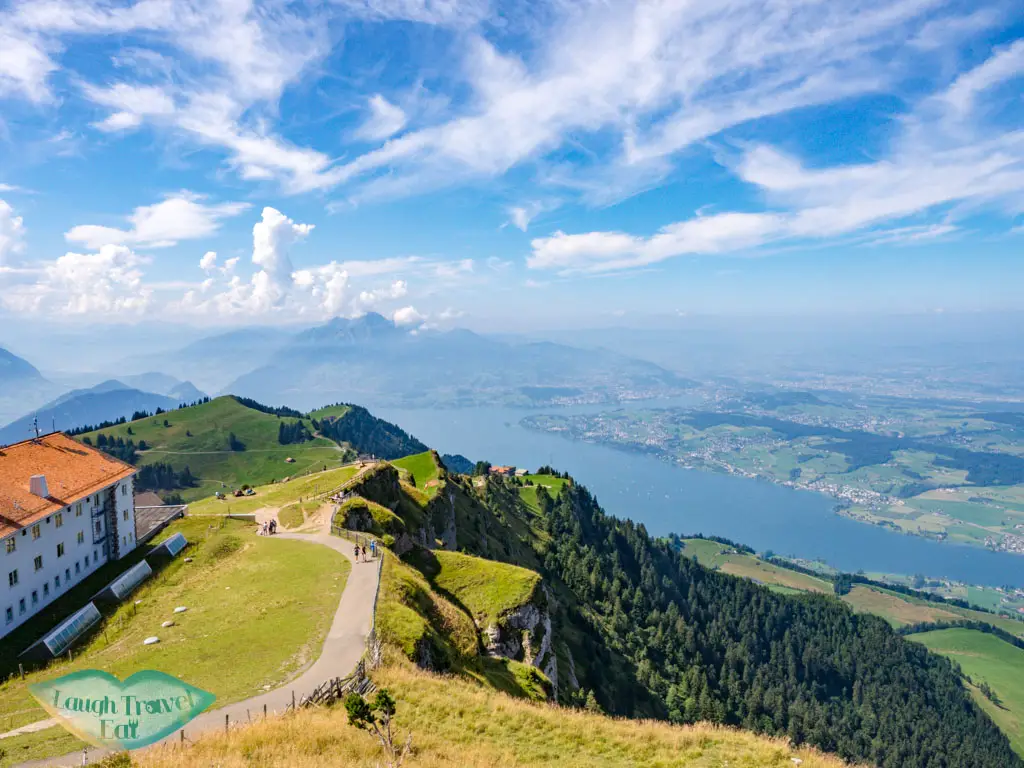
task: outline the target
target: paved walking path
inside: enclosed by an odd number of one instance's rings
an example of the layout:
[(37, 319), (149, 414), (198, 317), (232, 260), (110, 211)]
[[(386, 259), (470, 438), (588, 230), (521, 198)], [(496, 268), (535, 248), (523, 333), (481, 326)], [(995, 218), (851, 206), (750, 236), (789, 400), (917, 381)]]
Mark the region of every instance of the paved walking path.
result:
[[(328, 679), (350, 675), (365, 651), (365, 642), (372, 625), (372, 614), (378, 583), (378, 561), (355, 562), (352, 541), (324, 533), (311, 534), (277, 534), (274, 538), (306, 541), (330, 547), (344, 555), (353, 565), (321, 653), (317, 661), (296, 679), (272, 691), (204, 713), (184, 727), (186, 739), (194, 739), (204, 733), (224, 729), (226, 715), (232, 723), (244, 723), (262, 716), (264, 705), (269, 713), (283, 712), (292, 701), (293, 693), (296, 700), (310, 693)], [(22, 768), (79, 766), (83, 763), (81, 751), (60, 757), (22, 763)], [(96, 762), (105, 752), (90, 747), (89, 754), (90, 762)], [(172, 742), (180, 738), (180, 733), (176, 732), (163, 741)]]

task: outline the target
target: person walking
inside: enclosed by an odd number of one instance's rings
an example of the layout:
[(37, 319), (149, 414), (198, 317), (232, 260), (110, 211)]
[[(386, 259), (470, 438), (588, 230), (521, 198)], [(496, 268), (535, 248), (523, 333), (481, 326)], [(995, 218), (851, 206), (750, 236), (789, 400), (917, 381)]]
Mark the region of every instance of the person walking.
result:
[(376, 544), (375, 540), (371, 540), (370, 546), (371, 554), (371, 559), (376, 559)]
[(356, 544), (354, 550), (355, 558), (356, 562), (359, 562), (360, 550), (360, 548), (358, 544)]

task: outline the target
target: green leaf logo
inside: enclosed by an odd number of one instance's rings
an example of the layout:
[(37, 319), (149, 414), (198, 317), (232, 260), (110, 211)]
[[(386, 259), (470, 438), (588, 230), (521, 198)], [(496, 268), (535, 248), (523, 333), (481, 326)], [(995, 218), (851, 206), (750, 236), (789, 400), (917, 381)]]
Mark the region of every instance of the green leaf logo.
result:
[(49, 681), (30, 685), (29, 690), (44, 708), (76, 736), (94, 745), (116, 750), (132, 750), (147, 746), (171, 734), (209, 707), (217, 697), (160, 671), (146, 670), (133, 674), (123, 682), (107, 672), (96, 670), (83, 670)]

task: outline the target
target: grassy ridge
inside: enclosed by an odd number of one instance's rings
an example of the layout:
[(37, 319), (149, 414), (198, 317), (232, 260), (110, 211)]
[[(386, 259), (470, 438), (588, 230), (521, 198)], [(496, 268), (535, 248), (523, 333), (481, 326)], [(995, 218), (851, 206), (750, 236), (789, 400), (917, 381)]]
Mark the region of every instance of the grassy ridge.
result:
[[(228, 395), (202, 404), (177, 410), (79, 436), (79, 440), (87, 438), (95, 445), (100, 431), (109, 438), (119, 437), (139, 443), (143, 439), (149, 448), (139, 453), (139, 464), (168, 463), (180, 472), (186, 465), (199, 480), (198, 487), (179, 490), (187, 501), (212, 495), (214, 491), (239, 487), (244, 484), (259, 485), (324, 467), (336, 467), (345, 458), (345, 451), (332, 440), (319, 437), (304, 443), (282, 445), (277, 441), (280, 423), (294, 423), (296, 418), (282, 418), (247, 407)], [(228, 445), (231, 433), (246, 447), (243, 451), (232, 451)], [(312, 424), (305, 420), (308, 430), (312, 433)], [(295, 459), (294, 464), (284, 461), (289, 457)]]
[[(973, 682), (972, 693), (979, 704), (1009, 737), (1016, 753), (1024, 755), (1024, 651), (992, 635), (974, 630), (957, 628), (921, 633), (908, 636), (910, 640), (922, 643), (931, 650), (955, 661)], [(983, 682), (987, 683), (999, 697), (999, 704), (993, 703), (976, 688)]]
[(436, 481), (439, 479), (440, 469), (435, 459), (432, 451), (425, 452), (394, 460), (390, 462), (396, 467), (407, 472), (412, 479), (412, 485), (421, 491), (429, 498), (433, 498), (438, 493), (439, 485)]
[[(681, 727), (658, 722), (622, 720), (518, 700), (458, 678), (433, 676), (401, 665), (390, 665), (374, 673), (375, 682), (395, 694), (398, 704), (397, 726), (402, 734), (412, 732), (414, 752), (403, 765), (412, 768), (551, 766), (559, 768), (656, 768), (669, 766), (751, 768), (793, 768), (793, 756), (802, 761), (802, 768), (841, 768), (847, 764), (809, 749), (794, 750), (782, 740), (761, 737), (748, 732), (703, 725)], [(148, 768), (247, 768), (254, 765), (323, 768), (338, 766), (369, 768), (379, 765), (380, 751), (370, 735), (347, 725), (343, 708), (314, 710), (201, 739), (193, 746), (159, 748), (134, 755), (135, 764)]]
[(411, 561), (430, 581), (432, 585), (459, 605), (463, 606), (481, 628), (498, 623), (502, 615), (530, 601), (539, 585), (541, 577), (533, 571), (513, 565), (463, 554), (438, 550), (434, 551), (418, 551)]

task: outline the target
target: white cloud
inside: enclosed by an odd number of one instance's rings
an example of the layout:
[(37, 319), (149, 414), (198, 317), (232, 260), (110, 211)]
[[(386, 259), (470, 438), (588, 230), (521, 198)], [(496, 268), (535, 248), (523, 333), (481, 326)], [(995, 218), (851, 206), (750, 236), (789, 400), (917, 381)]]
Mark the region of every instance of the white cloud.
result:
[(524, 206), (517, 206), (509, 208), (509, 223), (526, 233), (530, 223), (545, 207), (539, 202), (532, 202)]
[(474, 24), (486, 18), (490, 9), (490, 4), (485, 0), (330, 0), (351, 16), (378, 21), (394, 20), (415, 22), (432, 25), (465, 26)]
[(454, 308), (448, 307), (437, 315), (439, 321), (446, 321), (458, 319), (464, 316), (466, 312)]
[(118, 83), (108, 88), (101, 88), (88, 84), (84, 86), (85, 95), (95, 104), (113, 109), (113, 113), (103, 120), (94, 125), (101, 130), (110, 132), (131, 129), (139, 126), (148, 117), (173, 115), (175, 111), (174, 101), (164, 89), (154, 86)]
[(391, 103), (380, 94), (376, 94), (367, 101), (370, 113), (366, 120), (355, 133), (355, 137), (371, 141), (379, 141), (390, 137), (402, 130), (409, 121), (405, 112), (401, 107)]
[[(889, 157), (875, 162), (812, 168), (768, 145), (749, 145), (730, 166), (741, 180), (760, 189), (770, 207), (765, 212), (730, 212), (697, 216), (666, 226), (653, 236), (644, 237), (618, 232), (560, 233), (533, 240), (528, 267), (566, 272), (604, 272), (644, 266), (684, 254), (718, 254), (744, 250), (783, 240), (810, 241), (862, 233), (862, 242), (876, 245), (918, 242), (948, 236), (957, 230), (956, 220), (983, 208), (996, 208), (1013, 213), (1024, 209), (1024, 132), (991, 130), (975, 121), (969, 110), (994, 86), (1020, 74), (1021, 68), (1009, 63), (1024, 55), (1024, 44), (996, 50), (986, 62), (955, 79), (946, 91), (924, 98), (903, 121)], [(942, 213), (943, 222), (925, 224), (914, 219)], [(936, 105), (952, 106), (952, 111), (935, 112)]]
[(474, 263), (472, 259), (468, 258), (455, 261), (443, 261), (435, 262), (433, 266), (434, 273), (437, 278), (447, 280), (452, 280), (469, 274), (474, 271)]
[(66, 240), (85, 244), (89, 248), (96, 249), (105, 244), (127, 244), (153, 248), (173, 246), (179, 241), (206, 237), (218, 231), (222, 219), (235, 216), (250, 207), (247, 203), (226, 203), (211, 205), (202, 204), (200, 197), (183, 191), (154, 205), (137, 207), (128, 218), (132, 228), (127, 230), (98, 225), (77, 225), (64, 234)]
[(427, 320), (426, 316), (417, 311), (414, 306), (407, 306), (396, 310), (392, 315), (392, 319), (396, 326), (401, 327), (418, 326), (422, 324)]
[(4, 292), (4, 304), (15, 312), (75, 315), (108, 315), (141, 314), (149, 305), (153, 290), (144, 284), (141, 268), (147, 261), (127, 247), (119, 245), (104, 245), (95, 253), (81, 253), (69, 252), (42, 267), (34, 283), (10, 286)]
[(1024, 77), (1024, 40), (1018, 40), (1011, 45), (998, 51), (979, 66), (959, 76), (942, 97), (951, 108), (962, 114), (970, 110), (974, 104), (976, 96), (988, 89), (1005, 81)]
[(5, 24), (0, 16), (0, 96), (19, 94), (34, 102), (42, 102), (50, 100), (51, 96), (47, 83), (48, 76), (57, 69), (57, 65), (52, 61), (46, 49), (46, 45), (35, 35), (21, 31)]
[(251, 302), (256, 311), (265, 311), (280, 304), (286, 293), (292, 278), (292, 267), (288, 252), (291, 245), (307, 236), (313, 230), (313, 225), (297, 224), (274, 208), (264, 207), (261, 220), (253, 228), (253, 246), (252, 263), (262, 269), (253, 276)]
[[(590, 136), (606, 147), (608, 135), (622, 137), (619, 155), (601, 164), (605, 194), (622, 194), (665, 176), (680, 150), (740, 123), (891, 86), (897, 68), (893, 44), (925, 23), (930, 3), (913, 0), (856, 0), (845, 4), (818, 0), (767, 6), (759, 0), (738, 0), (720, 4), (622, 3), (560, 4), (529, 57), (521, 57), (477, 35), (468, 35), (462, 74), (474, 94), (467, 109), (443, 123), (408, 133), (339, 167), (333, 175), (341, 183), (357, 181), (368, 195), (403, 194), (471, 179), (499, 175), (524, 162), (540, 160), (569, 143), (586, 149)], [(559, 174), (569, 183), (577, 171)]]
[(14, 209), (4, 200), (0, 198), (0, 267), (4, 266), (8, 256), (20, 252), (23, 248), (23, 240), (25, 230), (22, 217), (15, 215)]
[(204, 254), (199, 263), (200, 268), (207, 272), (213, 271), (217, 265), (217, 256), (216, 252), (210, 251)]
[(592, 232), (570, 236), (560, 231), (550, 237), (534, 239), (531, 244), (533, 251), (526, 261), (529, 267), (537, 269), (554, 269), (566, 272), (594, 272), (619, 270), (649, 265), (678, 255), (721, 253), (759, 245), (784, 233), (786, 225), (785, 217), (772, 214), (725, 213), (711, 216), (700, 216), (665, 227), (652, 237), (644, 238), (617, 232)]

